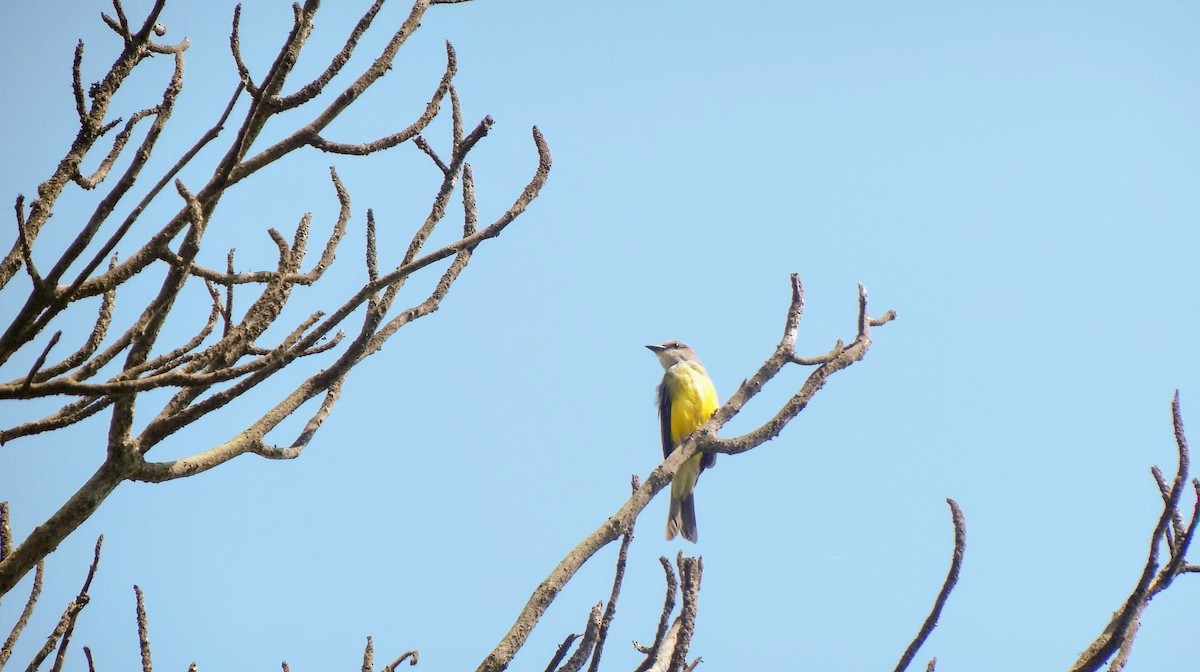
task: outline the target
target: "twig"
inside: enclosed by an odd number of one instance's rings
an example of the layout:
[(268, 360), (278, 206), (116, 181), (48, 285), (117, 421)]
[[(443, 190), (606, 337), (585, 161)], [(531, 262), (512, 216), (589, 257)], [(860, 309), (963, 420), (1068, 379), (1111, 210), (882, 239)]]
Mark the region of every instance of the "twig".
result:
[(81, 593), (68, 604), (56, 627), (48, 638), (45, 644), (33, 658), (28, 668), (30, 670), (36, 670), (45, 660), (58, 643), (60, 639), (66, 637), (72, 629), (78, 612), (84, 608), (90, 599), (85, 593)]
[(82, 588), (76, 600), (80, 606), (71, 613), (67, 626), (63, 633), (62, 638), (54, 664), (51, 668), (52, 672), (60, 672), (65, 662), (66, 654), (79, 612), (87, 605), (90, 600), (88, 593), (92, 581), (98, 567), (104, 535), (100, 535), (97, 539), (94, 549), (94, 556)]
[(455, 87), (452, 84), (449, 88), (449, 93), (451, 100), (452, 142), (452, 146), (456, 153), (463, 142), (463, 126), (461, 104)]
[[(1183, 537), (1184, 533), (1182, 519), (1177, 507), (1172, 516), (1172, 527), (1166, 528), (1167, 542), (1173, 553), (1175, 549), (1175, 539)], [(1151, 473), (1165, 502), (1170, 498), (1170, 485), (1167, 484), (1160, 468), (1156, 465), (1151, 467)]]
[[(417, 0), (410, 14), (369, 68), (345, 89), (308, 125), (239, 164), (230, 173), (230, 183), (236, 183), (298, 148), (308, 145), (327, 151), (360, 155), (367, 144), (377, 151), (405, 142), (423, 130), (437, 114), (449, 83), (456, 71), (456, 64), (453, 50), (448, 48), (448, 65), (440, 83), (422, 115), (405, 130), (374, 142), (361, 145), (346, 145), (328, 142), (318, 134), (392, 67), (392, 61), (402, 45), (419, 25), (421, 17), (428, 6), (428, 0)], [(278, 72), (269, 73), (263, 92), (266, 96), (274, 95), (282, 85), (282, 79), (295, 63), (281, 59), (277, 60)], [(297, 33), (297, 43), (307, 36), (307, 32)]]
[(81, 71), (84, 48), (84, 43), (81, 38), (76, 45), (72, 67), (72, 86), (77, 116), (81, 125), (85, 126), (89, 123), (89, 119), (84, 96)]
[(74, 424), (106, 408), (113, 403), (113, 399), (109, 397), (87, 397), (61, 407), (56, 413), (41, 419), (29, 422), (7, 430), (0, 431), (0, 446), (11, 439), (57, 429)]
[(152, 667), (148, 628), (148, 621), (144, 601), (144, 597), (140, 588), (135, 585), (134, 587), (136, 598), (136, 618), (142, 666), (143, 672), (152, 672)]
[(51, 350), (57, 343), (62, 335), (62, 331), (60, 330), (54, 333), (49, 341), (31, 367), (20, 388), (22, 393), (26, 393), (29, 389), (33, 381), (35, 376), (46, 360)]
[(338, 74), (350, 58), (360, 39), (376, 17), (383, 4), (383, 0), (376, 0), (368, 10), (362, 15), (340, 50), (323, 72), (316, 79), (300, 88), (297, 92), (289, 96), (283, 97), (275, 104), (282, 110), (292, 109), (310, 101), (322, 92), (327, 84)]
[[(472, 237), (477, 232), (478, 220), (473, 172), (470, 164), (464, 163), (462, 175), (462, 199), (464, 211), (464, 217), (463, 238)], [(473, 251), (473, 247), (466, 250)]]
[(0, 560), (2, 560), (12, 552), (12, 533), (9, 506), (8, 501), (0, 501)]
[[(701, 429), (684, 441), (676, 451), (684, 460), (694, 454), (693, 447), (708, 452), (735, 454), (749, 450), (777, 436), (788, 423), (805, 408), (810, 400), (824, 385), (832, 374), (864, 358), (871, 344), (870, 328), (895, 320), (895, 312), (889, 310), (882, 318), (874, 319), (869, 316), (866, 289), (860, 284), (858, 288), (859, 307), (856, 337), (847, 347), (839, 340), (830, 352), (819, 358), (799, 358), (795, 351), (795, 343), (804, 301), (803, 289), (797, 274), (792, 274), (792, 299), (785, 322), (784, 334), (775, 352), (751, 378), (747, 379)], [(730, 419), (772, 378), (789, 362), (819, 364), (806, 380), (799, 391), (767, 422), (758, 428), (740, 437), (718, 439), (714, 434)]]
[(373, 640), (369, 635), (366, 639), (366, 643), (363, 656), (363, 660), (361, 668), (362, 672), (374, 672), (374, 659)]
[[(1187, 482), (1190, 458), (1180, 408), (1179, 393), (1177, 389), (1172, 402), (1172, 422), (1178, 454), (1177, 471), (1169, 489), (1164, 493), (1161, 471), (1155, 475), (1163, 501), (1163, 509), (1151, 534), (1146, 563), (1136, 585), (1121, 607), (1114, 614), (1102, 633), (1084, 650), (1070, 672), (1094, 672), (1116, 654), (1113, 665), (1117, 671), (1123, 667), (1139, 628), (1141, 615), (1151, 599), (1170, 585), (1187, 567), (1185, 555), (1194, 537), (1200, 512), (1200, 481), (1192, 479), (1192, 489), (1196, 498), (1191, 519), (1186, 530), (1177, 529), (1172, 541), (1168, 541), (1169, 531), (1176, 520), (1181, 520), (1178, 508), (1184, 487)], [(1158, 559), (1160, 543), (1168, 543), (1169, 558), (1160, 569)]]
[(544, 672), (555, 672), (562, 661), (566, 656), (575, 640), (579, 638), (579, 634), (572, 633), (567, 635), (559, 646), (546, 667)]
[(108, 153), (102, 160), (97, 169), (90, 176), (85, 176), (77, 171), (72, 177), (73, 181), (83, 189), (90, 190), (99, 185), (107, 176), (110, 169), (122, 152), (138, 123), (147, 117), (156, 115), (161, 113), (158, 107), (142, 109), (133, 114), (125, 124), (123, 129), (116, 136)]
[(237, 4), (234, 9), (230, 39), (230, 48), (241, 83), (241, 87), (248, 92), (252, 98), (259, 99), (261, 91), (254, 82), (243, 60), (240, 47), (240, 27), (241, 5)]
[(44, 573), (44, 560), (39, 560), (36, 566), (33, 584), (30, 595), (20, 616), (17, 620), (0, 650), (0, 670), (4, 667), (14, 650), (15, 645), (27, 624), (37, 603), (43, 585)]
[(697, 614), (698, 600), (703, 566), (702, 559), (686, 557), (679, 551), (677, 558), (680, 574), (680, 590), (682, 598), (678, 634), (671, 654), (669, 668), (670, 672), (678, 672), (684, 669)]
[(922, 625), (917, 635), (906, 649), (896, 667), (895, 672), (905, 671), (920, 648), (937, 625), (944, 606), (959, 577), (965, 550), (965, 520), (959, 505), (952, 499), (947, 498), (947, 502), (951, 509), (955, 537), (951, 564), (946, 578), (930, 613)]
[[(44, 368), (33, 380), (40, 382), (55, 377), (86, 361), (88, 357), (95, 353), (106, 335), (111, 323), (115, 306), (116, 288), (114, 287), (102, 295), (99, 311), (91, 333), (80, 348), (57, 364)], [(115, 267), (116, 259), (115, 255), (111, 260), (109, 268)]]
[[(374, 214), (372, 209), (368, 208), (365, 234), (366, 238), (365, 259), (365, 265), (367, 272), (367, 278), (369, 282), (373, 282), (377, 280), (379, 275), (375, 219)], [(373, 309), (374, 305), (374, 296), (369, 298), (368, 309)]]
[(650, 647), (643, 647), (635, 641), (633, 646), (648, 657), (636, 668), (635, 672), (646, 672), (652, 666), (664, 644), (670, 622), (670, 617), (674, 609), (676, 598), (676, 577), (670, 561), (664, 556), (660, 556), (659, 561), (665, 572), (666, 591), (663, 606), (653, 642)]
[(177, 235), (188, 222), (185, 218), (186, 210), (179, 213), (145, 245), (121, 265), (111, 265), (106, 273), (93, 277), (92, 273), (107, 258), (136, 222), (149, 205), (167, 185), (171, 184), (181, 170), (206, 146), (219, 135), (232, 112), (243, 89), (240, 85), (235, 90), (216, 123), (207, 130), (154, 185), (130, 212), (92, 259), (76, 277), (67, 293), (80, 298), (92, 296), (111, 290), (135, 275), (156, 258), (156, 253), (166, 247), (166, 243)]
[(41, 293), (45, 287), (45, 283), (33, 261), (30, 236), (27, 230), (27, 225), (24, 215), (24, 195), (18, 195), (15, 203), (18, 243), (21, 261), (31, 279), (35, 293)]
[(391, 663), (383, 668), (380, 672), (393, 672), (403, 662), (408, 661), (409, 666), (414, 666), (418, 664), (419, 660), (419, 652), (416, 650), (411, 650), (404, 653)]
[[(613, 584), (608, 601), (599, 625), (594, 650), (589, 667), (589, 672), (598, 672), (601, 658), (608, 630), (615, 616), (617, 602), (621, 591), (627, 560), (628, 549), (634, 535), (635, 520), (624, 534), (619, 548)], [(635, 493), (640, 486), (640, 480), (636, 474), (631, 477), (631, 488)]]
[(438, 168), (446, 175), (450, 173), (450, 169), (440, 158), (432, 147), (428, 143), (423, 136), (417, 135), (413, 140), (414, 144), (430, 157)]
[(575, 652), (557, 672), (579, 672), (593, 651), (601, 620), (601, 604), (597, 603), (590, 611), (588, 619), (584, 633)]

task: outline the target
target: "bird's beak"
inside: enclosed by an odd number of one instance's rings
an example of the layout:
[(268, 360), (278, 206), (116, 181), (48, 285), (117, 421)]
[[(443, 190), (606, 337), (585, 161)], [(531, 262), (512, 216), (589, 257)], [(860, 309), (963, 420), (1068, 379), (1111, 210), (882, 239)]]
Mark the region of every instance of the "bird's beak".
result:
[(657, 354), (663, 351), (665, 349), (659, 345), (646, 345), (645, 347), (653, 352)]

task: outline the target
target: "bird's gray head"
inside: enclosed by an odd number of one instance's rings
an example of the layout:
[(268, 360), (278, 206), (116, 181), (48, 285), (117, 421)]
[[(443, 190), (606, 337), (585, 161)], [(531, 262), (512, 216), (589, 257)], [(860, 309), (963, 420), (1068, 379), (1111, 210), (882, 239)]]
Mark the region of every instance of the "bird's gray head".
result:
[(688, 361), (699, 361), (694, 352), (689, 346), (682, 342), (677, 340), (669, 340), (657, 345), (646, 345), (648, 349), (655, 353), (664, 369), (668, 369), (672, 366), (678, 363)]

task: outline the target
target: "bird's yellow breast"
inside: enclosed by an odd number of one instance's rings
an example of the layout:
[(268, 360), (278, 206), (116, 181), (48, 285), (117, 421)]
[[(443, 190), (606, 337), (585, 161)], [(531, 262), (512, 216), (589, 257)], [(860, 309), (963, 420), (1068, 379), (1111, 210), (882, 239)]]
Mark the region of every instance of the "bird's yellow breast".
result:
[(670, 367), (665, 374), (664, 381), (671, 404), (671, 413), (670, 422), (672, 443), (677, 446), (683, 438), (703, 425), (711, 416), (719, 406), (716, 390), (702, 365), (696, 362), (680, 362)]

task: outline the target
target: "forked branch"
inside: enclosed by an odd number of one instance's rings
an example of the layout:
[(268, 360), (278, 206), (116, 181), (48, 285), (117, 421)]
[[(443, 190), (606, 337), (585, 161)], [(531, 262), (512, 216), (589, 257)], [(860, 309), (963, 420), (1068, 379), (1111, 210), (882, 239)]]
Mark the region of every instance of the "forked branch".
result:
[[(1108, 669), (1113, 672), (1123, 669), (1139, 628), (1142, 614), (1152, 598), (1169, 587), (1179, 575), (1196, 571), (1186, 560), (1186, 554), (1194, 538), (1200, 515), (1200, 480), (1192, 479), (1190, 483), (1193, 497), (1188, 525), (1184, 529), (1180, 503), (1187, 483), (1190, 459), (1177, 389), (1171, 405), (1173, 427), (1178, 456), (1177, 472), (1168, 489), (1158, 467), (1151, 468), (1163, 502), (1163, 509), (1151, 533), (1147, 559), (1140, 576), (1129, 596), (1114, 614), (1104, 630), (1079, 657), (1070, 672), (1093, 672), (1111, 660)], [(1167, 559), (1160, 563), (1160, 553), (1165, 550)]]
[(801, 388), (772, 419), (757, 429), (741, 437), (725, 440), (714, 435), (729, 420), (772, 378), (788, 363), (796, 363), (795, 343), (804, 302), (803, 291), (798, 275), (791, 275), (792, 298), (786, 316), (783, 336), (775, 351), (754, 376), (744, 382), (734, 394), (701, 429), (689, 436), (645, 480), (641, 487), (609, 518), (566, 555), (534, 591), (507, 634), (477, 668), (479, 672), (498, 672), (505, 669), (561, 589), (596, 552), (622, 535), (654, 496), (668, 484), (682, 463), (698, 450), (731, 453), (745, 452), (776, 436), (806, 405), (832, 374), (863, 358), (870, 346), (870, 328), (885, 324), (895, 318), (894, 311), (888, 311), (880, 318), (869, 316), (866, 289), (859, 285), (858, 315), (855, 338), (848, 347), (839, 342), (822, 359)]
[[(100, 234), (139, 179), (183, 88), (183, 57), (188, 43), (159, 44), (165, 29), (156, 22), (165, 2), (158, 0), (139, 29), (132, 27), (119, 0), (114, 0), (115, 16), (103, 19), (125, 45), (108, 75), (85, 92), (80, 72), (84, 49), (76, 46), (72, 83), (81, 128), (71, 151), (29, 206), (18, 196), (14, 248), (0, 263), (0, 289), (24, 266), (33, 286), (12, 324), (0, 336), (0, 367), (17, 351), (35, 348), (40, 355), (0, 378), (0, 401), (56, 396), (73, 397), (54, 412), (0, 428), (0, 443), (65, 427), (106, 411), (110, 416), (103, 464), (60, 509), (0, 559), (0, 596), (7, 591), (98, 508), (107, 496), (124, 481), (160, 482), (198, 474), (246, 453), (279, 460), (299, 456), (333, 409), (350, 371), (382, 346), (398, 329), (435, 312), (480, 245), (500, 233), (528, 208), (546, 182), (552, 161), (547, 141), (533, 128), (537, 165), (526, 187), (509, 207), (487, 226), (479, 226), (472, 171), (466, 159), (494, 124), (489, 116), (464, 135), (459, 100), (451, 85), (458, 66), (453, 46), (446, 44), (446, 66), (428, 102), (411, 123), (384, 138), (353, 145), (328, 140), (320, 134), (386, 73), (431, 3), (418, 0), (385, 45), (344, 88), (304, 120), (253, 156), (248, 153), (269, 123), (295, 123), (296, 111), (320, 99), (346, 67), (383, 3), (375, 2), (361, 17), (338, 52), (316, 78), (287, 94), (288, 81), (312, 32), (318, 0), (295, 6), (292, 28), (272, 63), (256, 81), (239, 48), (241, 10), (235, 11), (230, 41), (239, 83), (216, 124), (157, 180), (105, 238)], [(267, 232), (279, 252), (273, 268), (236, 272), (231, 250), (223, 272), (199, 264), (207, 229), (222, 198), (241, 181), (292, 152), (308, 148), (353, 155), (369, 155), (421, 138), (417, 149), (433, 147), (421, 134), (429, 125), (451, 96), (450, 159), (434, 166), (442, 178), (427, 215), (389, 270), (381, 270), (372, 215), (368, 215), (366, 279), (341, 297), (341, 305), (329, 313), (308, 311), (294, 326), (279, 323), (290, 300), (326, 275), (353, 220), (350, 194), (334, 169), (329, 170), (339, 211), (317, 259), (305, 264), (313, 217), (302, 215), (290, 240), (271, 228)], [(275, 398), (257, 420), (193, 455), (166, 462), (148, 461), (147, 454), (165, 439), (246, 395), (298, 360), (325, 354), (318, 371)], [(106, 120), (110, 100), (131, 71), (151, 54), (169, 54), (176, 66), (158, 101), (130, 115), (90, 175), (80, 171), (81, 162), (116, 123)], [(71, 181), (82, 189), (109, 188), (64, 254), (44, 273), (33, 266), (40, 230), (64, 187)], [(249, 92), (249, 105), (207, 181), (192, 191), (176, 175), (221, 134), (242, 91)], [(72, 341), (69, 328), (43, 340), (44, 330), (62, 319), (65, 309), (91, 297), (100, 297), (99, 313), (81, 346), (55, 363), (51, 358), (60, 340)], [(112, 254), (170, 181), (175, 185), (180, 208), (122, 261)], [(114, 308), (117, 292), (154, 264), (163, 269), (156, 291), (133, 322), (114, 330)], [(167, 323), (189, 319), (178, 307), (188, 291), (201, 291), (211, 301), (207, 316), (184, 342), (166, 343)], [(445, 216), (460, 182), (463, 208), (462, 235), (433, 252), (423, 248)], [(434, 289), (403, 307), (401, 292), (410, 276), (445, 261)], [(280, 446), (269, 440), (270, 433), (317, 396), (321, 402), (294, 439)], [(141, 395), (156, 389), (170, 393), (156, 412)], [(112, 168), (135, 144), (138, 148), (120, 176)], [(134, 407), (150, 419), (135, 433)], [(276, 344), (259, 343), (269, 333), (285, 334)], [(234, 288), (247, 308), (235, 313)], [(64, 274), (81, 266), (83, 270), (71, 280)], [(132, 139), (148, 123), (141, 142)]]

